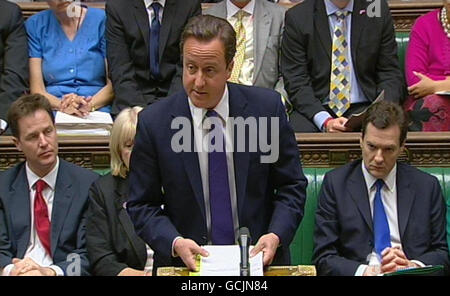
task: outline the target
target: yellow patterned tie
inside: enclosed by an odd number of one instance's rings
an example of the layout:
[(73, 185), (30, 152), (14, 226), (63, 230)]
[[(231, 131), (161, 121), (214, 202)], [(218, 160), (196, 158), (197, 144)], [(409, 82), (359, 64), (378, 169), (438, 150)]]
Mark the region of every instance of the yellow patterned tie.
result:
[(348, 44), (346, 40), (346, 30), (345, 19), (348, 13), (347, 11), (338, 11), (334, 13), (337, 17), (337, 22), (334, 29), (333, 36), (332, 52), (331, 71), (330, 83), (329, 106), (332, 111), (339, 117), (340, 117), (347, 111), (350, 106), (350, 67), (347, 59), (348, 55)]
[(246, 45), (245, 29), (243, 23), (243, 18), (246, 13), (242, 10), (238, 10), (240, 11), (236, 14), (237, 20), (234, 27), (236, 34), (236, 38), (237, 42), (236, 47), (236, 53), (234, 59), (234, 64), (233, 68), (232, 73), (229, 80), (230, 82), (239, 83), (239, 78), (244, 61)]

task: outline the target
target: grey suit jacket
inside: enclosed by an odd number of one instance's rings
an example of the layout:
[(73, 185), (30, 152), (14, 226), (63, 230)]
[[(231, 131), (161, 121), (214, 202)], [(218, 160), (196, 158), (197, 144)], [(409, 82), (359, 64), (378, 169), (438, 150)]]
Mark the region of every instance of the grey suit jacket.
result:
[[(280, 71), (279, 62), (281, 39), (284, 27), (284, 17), (286, 9), (280, 5), (266, 1), (255, 1), (253, 38), (254, 42), (254, 56), (255, 66), (253, 78), (253, 85), (277, 90), (286, 98), (284, 87)], [(203, 13), (227, 19), (227, 0), (216, 4)]]

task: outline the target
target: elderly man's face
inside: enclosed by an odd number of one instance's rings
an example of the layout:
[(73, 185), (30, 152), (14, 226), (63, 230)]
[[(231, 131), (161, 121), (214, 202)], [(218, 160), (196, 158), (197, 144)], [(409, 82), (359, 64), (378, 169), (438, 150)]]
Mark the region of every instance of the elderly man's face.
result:
[(226, 65), (225, 54), (225, 49), (223, 43), (217, 38), (210, 41), (200, 41), (191, 36), (185, 41), (183, 49), (183, 84), (186, 92), (195, 106), (200, 108), (211, 109), (215, 107), (221, 99), (223, 95), (227, 81), (231, 74), (233, 63)]
[(369, 123), (366, 128), (364, 138), (360, 138), (360, 143), (364, 164), (371, 175), (378, 179), (381, 179), (387, 176), (393, 168), (398, 158), (404, 147), (404, 143), (400, 143), (400, 128), (397, 124), (384, 129), (378, 129), (371, 123)]

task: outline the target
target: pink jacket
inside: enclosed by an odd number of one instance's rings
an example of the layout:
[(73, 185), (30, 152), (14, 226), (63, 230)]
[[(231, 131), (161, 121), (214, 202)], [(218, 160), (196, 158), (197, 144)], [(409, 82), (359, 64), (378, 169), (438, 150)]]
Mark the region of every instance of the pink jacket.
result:
[(409, 87), (420, 80), (413, 73), (413, 71), (419, 72), (426, 75), (434, 80), (445, 80), (446, 76), (450, 76), (450, 38), (447, 37), (442, 27), (439, 19), (440, 9), (437, 9), (422, 16), (417, 19), (410, 33), (410, 39), (406, 56), (405, 69), (406, 80)]

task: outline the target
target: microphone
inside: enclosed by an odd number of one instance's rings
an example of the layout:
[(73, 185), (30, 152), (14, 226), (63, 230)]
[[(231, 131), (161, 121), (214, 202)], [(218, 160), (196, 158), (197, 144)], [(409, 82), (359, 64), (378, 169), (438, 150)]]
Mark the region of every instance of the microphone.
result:
[(249, 247), (251, 243), (251, 238), (250, 233), (247, 227), (241, 227), (238, 231), (238, 233), (237, 238), (240, 250), (240, 258), (241, 256), (240, 265), (240, 276), (250, 276), (249, 252)]

